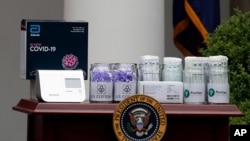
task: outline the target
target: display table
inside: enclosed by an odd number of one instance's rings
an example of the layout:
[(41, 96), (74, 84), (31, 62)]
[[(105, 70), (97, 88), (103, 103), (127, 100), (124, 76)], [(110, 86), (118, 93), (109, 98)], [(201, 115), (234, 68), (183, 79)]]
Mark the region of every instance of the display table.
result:
[[(114, 103), (91, 103), (87, 102), (79, 103), (50, 103), (38, 102), (33, 100), (21, 99), (17, 105), (12, 108), (14, 110), (25, 113), (28, 115), (27, 141), (113, 141), (117, 140), (113, 130), (112, 120), (113, 112), (118, 104)], [(165, 110), (167, 117), (167, 129), (163, 139), (167, 141), (228, 141), (229, 137), (229, 117), (244, 116), (235, 105), (228, 104), (222, 105), (204, 105), (182, 104), (162, 104)]]

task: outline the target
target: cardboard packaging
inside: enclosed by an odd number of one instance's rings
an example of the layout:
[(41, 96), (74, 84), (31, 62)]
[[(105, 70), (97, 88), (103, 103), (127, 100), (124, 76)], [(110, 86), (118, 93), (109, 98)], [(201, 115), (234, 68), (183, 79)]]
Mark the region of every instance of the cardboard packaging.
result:
[(86, 81), (88, 74), (88, 22), (80, 21), (68, 21), (46, 20), (37, 20), (23, 19), (21, 22), (21, 36), (20, 59), (20, 78), (30, 80), (35, 78), (36, 70), (40, 69), (53, 70), (76, 70), (81, 69), (84, 73), (84, 78)]
[(150, 96), (154, 98), (161, 103), (183, 103), (183, 84), (182, 82), (168, 81), (138, 81), (138, 94), (144, 94)]

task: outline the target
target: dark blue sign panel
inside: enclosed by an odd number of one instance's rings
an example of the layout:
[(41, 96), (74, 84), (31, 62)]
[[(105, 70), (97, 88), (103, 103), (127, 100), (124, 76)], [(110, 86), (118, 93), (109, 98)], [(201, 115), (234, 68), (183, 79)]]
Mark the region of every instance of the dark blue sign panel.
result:
[(85, 73), (85, 80), (87, 79), (88, 67), (88, 22), (74, 22), (41, 20), (22, 20), (21, 31), (23, 37), (21, 37), (21, 77), (27, 79), (35, 79), (35, 73), (37, 69), (60, 70), (69, 70), (82, 69)]

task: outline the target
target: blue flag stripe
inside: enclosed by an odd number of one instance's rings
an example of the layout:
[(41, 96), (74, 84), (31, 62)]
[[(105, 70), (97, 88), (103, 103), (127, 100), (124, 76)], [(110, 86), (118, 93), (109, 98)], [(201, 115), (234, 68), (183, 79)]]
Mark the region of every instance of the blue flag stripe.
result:
[(198, 56), (200, 47), (204, 46), (204, 44), (202, 44), (207, 37), (209, 33), (212, 33), (219, 24), (220, 22), (220, 15), (219, 0), (174, 0), (173, 3), (173, 21), (174, 31), (173, 35), (174, 39), (174, 42), (176, 46), (181, 52), (184, 56), (188, 56), (193, 55)]

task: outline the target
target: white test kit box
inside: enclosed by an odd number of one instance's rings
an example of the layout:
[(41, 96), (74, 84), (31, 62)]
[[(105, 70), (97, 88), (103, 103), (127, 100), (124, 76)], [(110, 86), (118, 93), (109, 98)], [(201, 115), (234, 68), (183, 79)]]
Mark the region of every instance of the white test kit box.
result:
[(161, 103), (183, 103), (183, 84), (182, 82), (168, 81), (138, 81), (138, 94), (144, 94), (150, 96), (154, 98)]
[(38, 99), (39, 100), (47, 102), (82, 102), (84, 101), (86, 96), (85, 91), (84, 79), (83, 72), (82, 70), (37, 70), (36, 83), (36, 95)]

